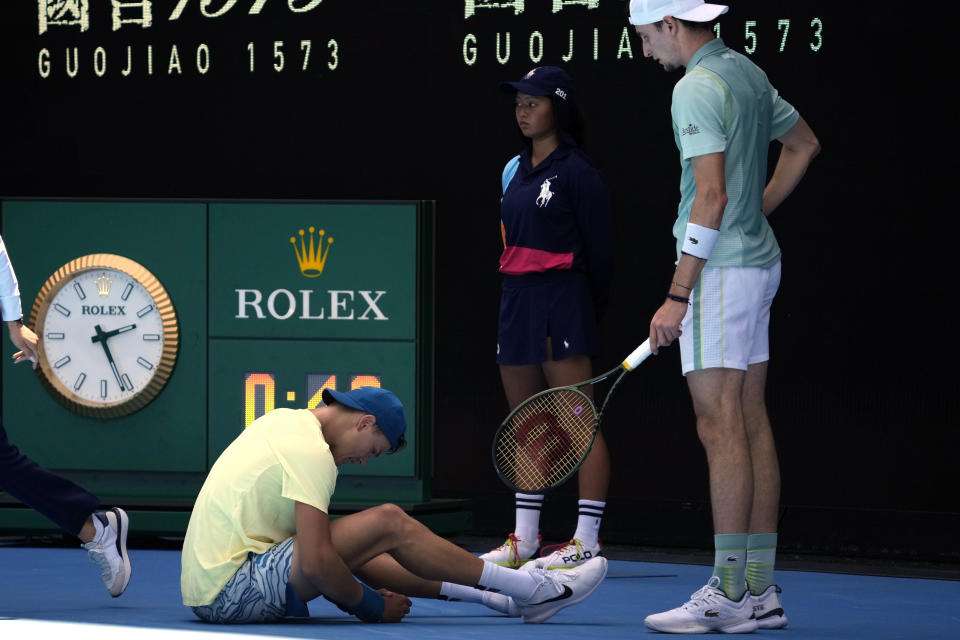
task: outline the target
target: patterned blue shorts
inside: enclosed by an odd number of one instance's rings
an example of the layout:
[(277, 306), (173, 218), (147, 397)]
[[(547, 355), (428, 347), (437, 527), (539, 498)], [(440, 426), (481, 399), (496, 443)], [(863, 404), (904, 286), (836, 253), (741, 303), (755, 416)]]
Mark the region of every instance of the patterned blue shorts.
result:
[(286, 617), (309, 617), (307, 606), (296, 595), (289, 583), (289, 575), (293, 551), (294, 538), (290, 538), (259, 555), (252, 552), (210, 605), (192, 607), (195, 614), (205, 622), (232, 624), (270, 622)]

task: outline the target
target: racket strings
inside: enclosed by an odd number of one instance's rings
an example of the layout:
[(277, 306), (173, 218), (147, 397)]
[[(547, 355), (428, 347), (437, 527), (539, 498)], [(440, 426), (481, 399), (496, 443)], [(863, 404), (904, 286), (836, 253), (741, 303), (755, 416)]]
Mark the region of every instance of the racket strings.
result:
[(587, 396), (573, 389), (555, 389), (534, 397), (523, 404), (510, 416), (502, 429), (495, 450), (496, 463), (504, 477), (518, 489), (524, 491), (537, 491), (560, 483), (576, 469), (584, 455), (588, 452), (594, 438), (595, 408)]

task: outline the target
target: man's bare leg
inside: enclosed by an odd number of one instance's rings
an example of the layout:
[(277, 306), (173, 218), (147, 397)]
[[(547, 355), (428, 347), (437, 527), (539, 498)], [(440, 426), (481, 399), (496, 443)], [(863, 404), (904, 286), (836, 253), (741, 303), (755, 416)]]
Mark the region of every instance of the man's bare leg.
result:
[(779, 506), (780, 478), (778, 459), (771, 427), (765, 404), (765, 388), (768, 364), (764, 362), (749, 366), (744, 382), (742, 394), (742, 403), (746, 433), (748, 437), (753, 474), (753, 501), (749, 524), (749, 533), (771, 533), (777, 530)]
[(753, 473), (741, 402), (741, 397), (745, 371), (714, 368), (688, 373), (687, 377), (697, 418), (698, 435), (706, 451), (709, 466), (710, 488), (715, 535), (714, 540), (715, 557), (713, 575), (719, 582), (719, 586), (732, 601), (740, 601), (744, 593), (749, 520), (753, 499)]
[[(765, 387), (768, 363), (764, 362), (749, 366), (745, 379), (742, 397), (745, 425), (749, 442), (754, 480), (753, 504), (749, 524), (749, 534), (747, 548), (746, 578), (750, 592), (756, 595), (764, 594), (775, 581), (774, 577), (779, 509), (780, 475), (775, 443), (765, 404)], [(768, 623), (777, 625), (768, 628), (785, 625), (786, 621), (776, 595), (774, 604), (766, 604), (773, 610), (780, 609), (780, 615), (768, 616)]]
[(707, 454), (714, 530), (718, 534), (747, 532), (753, 499), (753, 475), (749, 447), (741, 404), (741, 395), (745, 373), (739, 370), (715, 368), (689, 372), (687, 378), (697, 419), (698, 434)]
[[(394, 505), (386, 504), (331, 521), (330, 526), (332, 544), (352, 572), (356, 572), (382, 554), (389, 554), (403, 569), (425, 581), (448, 581), (471, 586), (479, 583), (484, 566), (483, 561), (456, 545), (432, 533), (429, 529)], [(380, 581), (394, 579), (406, 581), (410, 577), (397, 571), (388, 563), (381, 561), (368, 568), (368, 572), (379, 568), (388, 570)], [(401, 585), (413, 592), (436, 595), (439, 589), (432, 585), (405, 584)]]

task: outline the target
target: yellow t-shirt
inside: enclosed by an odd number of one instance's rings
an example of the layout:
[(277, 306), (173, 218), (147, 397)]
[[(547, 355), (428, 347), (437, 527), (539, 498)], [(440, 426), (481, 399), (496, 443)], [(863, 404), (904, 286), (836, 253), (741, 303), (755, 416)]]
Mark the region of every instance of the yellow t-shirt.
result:
[(323, 439), (319, 422), (310, 410), (276, 409), (253, 422), (224, 451), (213, 466), (199, 494), (190, 518), (182, 550), (181, 591), (184, 605), (199, 606), (211, 604), (246, 558), (249, 552), (261, 554), (295, 534), (294, 502), (299, 501), (326, 512), (335, 487), (338, 471), (328, 444)]

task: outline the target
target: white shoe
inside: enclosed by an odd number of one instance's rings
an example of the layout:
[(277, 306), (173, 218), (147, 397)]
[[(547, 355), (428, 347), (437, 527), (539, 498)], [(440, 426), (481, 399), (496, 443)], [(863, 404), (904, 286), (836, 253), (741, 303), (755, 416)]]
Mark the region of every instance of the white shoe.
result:
[(502, 566), (516, 569), (528, 562), (537, 553), (542, 537), (538, 535), (536, 541), (530, 541), (524, 540), (511, 533), (503, 545), (479, 556), (483, 560)]
[(751, 595), (753, 611), (759, 628), (764, 629), (778, 629), (786, 627), (788, 621), (783, 609), (780, 596), (781, 588), (772, 584), (762, 593), (758, 595)]
[(535, 569), (531, 572), (542, 577), (542, 581), (531, 597), (523, 601), (517, 601), (524, 623), (537, 623), (544, 622), (564, 608), (580, 602), (589, 596), (603, 580), (607, 572), (607, 559), (601, 556), (592, 559), (574, 568), (558, 570)]
[(542, 568), (551, 570), (572, 568), (602, 554), (599, 542), (594, 546), (588, 546), (575, 538), (564, 544), (549, 546), (545, 549), (557, 548), (556, 550), (523, 565), (523, 569)]
[(521, 613), (520, 608), (512, 598), (504, 594), (490, 591), (484, 591), (482, 595), (482, 603), (487, 607), (511, 617), (520, 617)]
[(646, 626), (657, 631), (672, 633), (705, 633), (715, 631), (726, 633), (748, 633), (756, 630), (758, 625), (753, 613), (753, 599), (747, 590), (738, 602), (731, 601), (719, 587), (719, 579), (714, 575), (707, 584), (692, 595), (690, 600), (680, 607), (665, 612), (647, 616), (644, 622)]
[(111, 596), (118, 597), (123, 593), (129, 582), (131, 574), (131, 566), (127, 552), (128, 516), (121, 508), (114, 508), (107, 511), (99, 511), (92, 514), (102, 525), (102, 533), (91, 542), (82, 545), (91, 559), (100, 567), (102, 580)]

